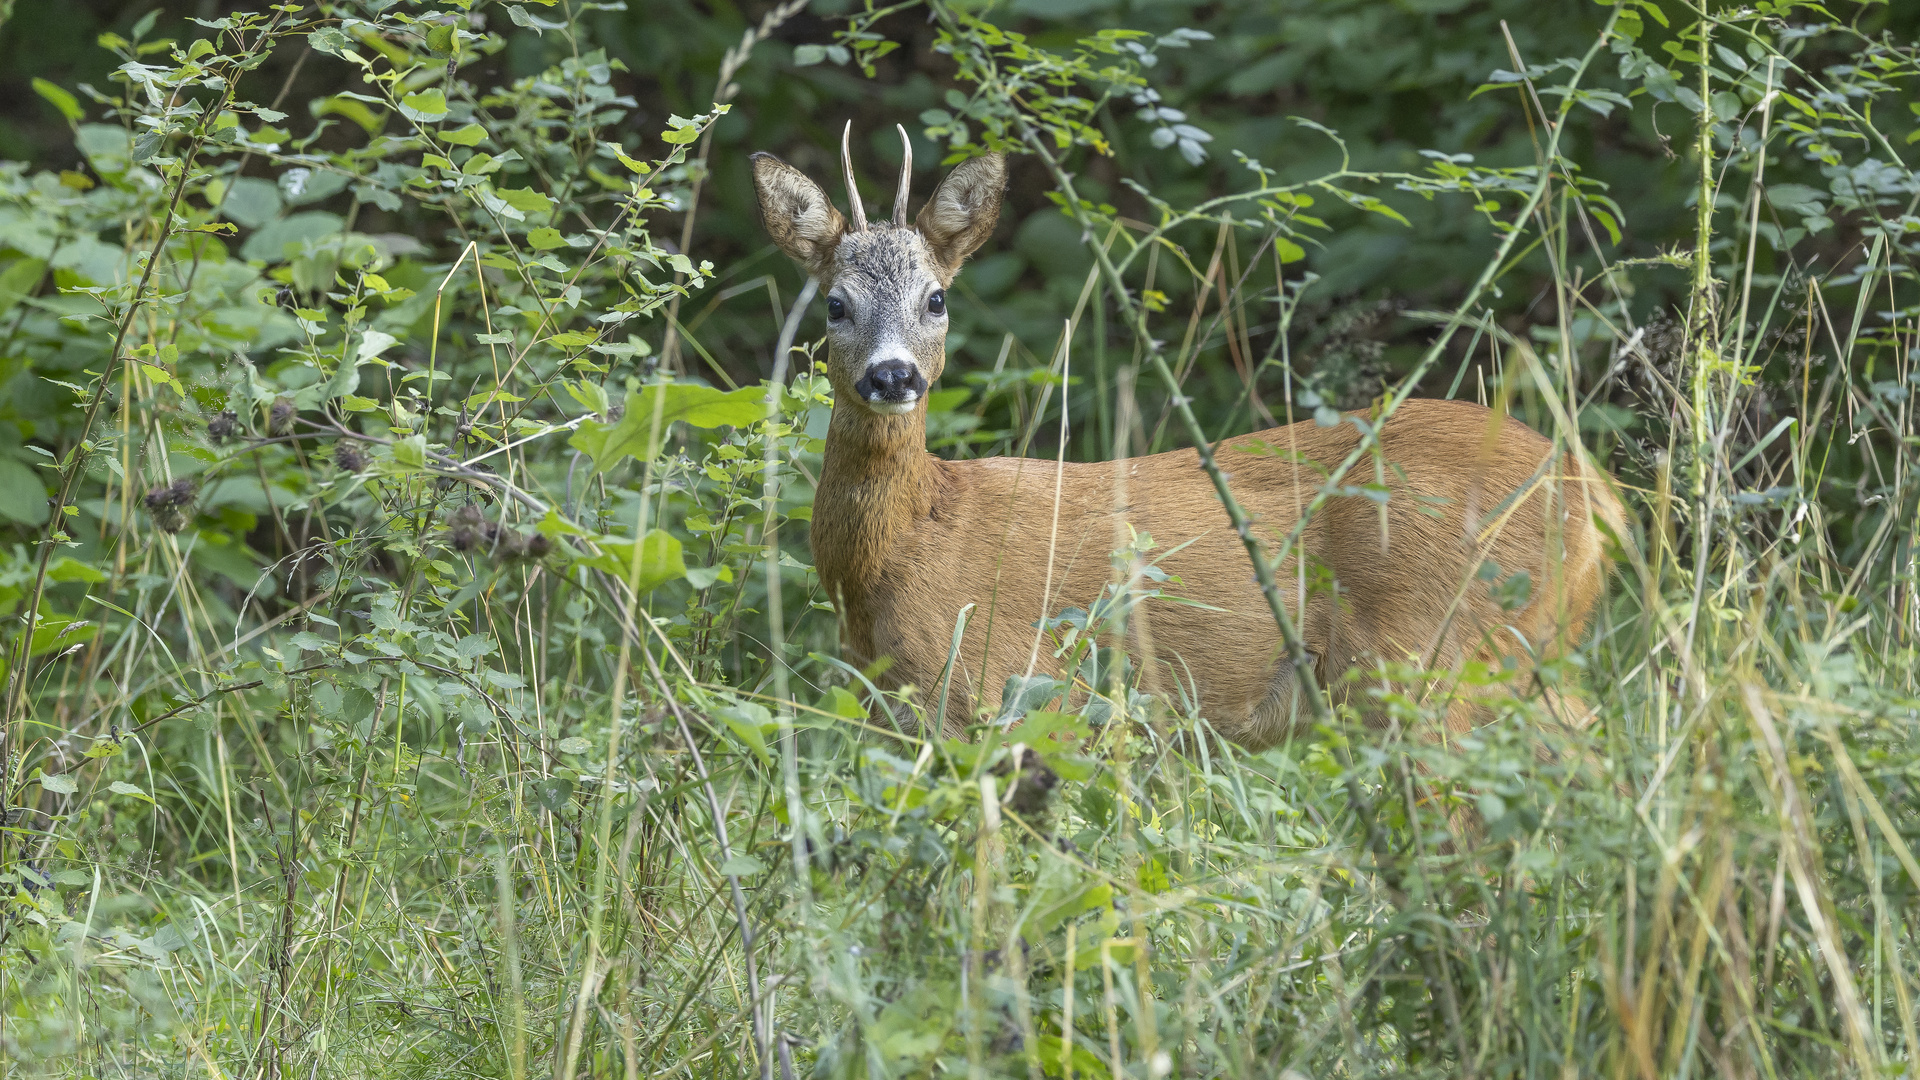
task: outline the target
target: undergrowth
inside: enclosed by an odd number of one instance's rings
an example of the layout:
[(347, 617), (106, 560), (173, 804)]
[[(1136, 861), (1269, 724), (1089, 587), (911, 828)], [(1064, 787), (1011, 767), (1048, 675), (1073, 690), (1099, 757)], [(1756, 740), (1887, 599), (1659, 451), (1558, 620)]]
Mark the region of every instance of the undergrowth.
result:
[[(0, 1047), (10, 1074), (66, 1077), (575, 1076), (1920, 1076), (1920, 717), (1915, 678), (1916, 492), (1916, 47), (1794, 0), (1734, 8), (1622, 0), (1584, 56), (1513, 57), (1486, 85), (1532, 133), (1533, 160), (1498, 166), (1435, 150), (1406, 172), (1345, 166), (1304, 179), (1240, 156), (1224, 193), (1177, 202), (1137, 185), (1115, 206), (1076, 187), (1122, 126), (1190, 164), (1236, 156), (1154, 87), (1157, 60), (1208, 36), (1108, 30), (1035, 44), (971, 3), (924, 2), (949, 84), (915, 134), (953, 162), (990, 149), (1021, 155), (1090, 255), (1083, 278), (1051, 284), (1058, 338), (1004, 343), (932, 398), (935, 449), (967, 456), (1060, 445), (1126, 455), (1296, 420), (1371, 429), (1414, 391), (1503, 407), (1617, 475), (1632, 520), (1592, 639), (1522, 681), (1501, 670), (1356, 672), (1391, 723), (1367, 728), (1315, 697), (1293, 740), (1256, 754), (1220, 741), (1178, 699), (1149, 695), (1107, 642), (1135, 610), (1179, 595), (1152, 560), (1181, 537), (1136, 537), (1103, 595), (1081, 597), (1048, 628), (1077, 684), (1026, 681), (963, 739), (936, 739), (940, 687), (887, 695), (844, 661), (803, 541), (831, 389), (813, 370), (813, 292), (769, 275), (738, 286), (777, 341), (770, 380), (736, 387), (701, 342), (722, 269), (699, 257), (701, 186), (742, 164), (711, 153), (759, 49), (803, 4), (776, 7), (726, 55), (712, 102), (632, 136), (639, 112), (587, 18), (619, 6), (432, 8), (411, 4), (283, 5), (196, 21), (197, 40), (103, 39), (123, 62), (107, 90), (36, 87), (71, 122), (81, 168), (0, 167), (0, 356), (9, 390), (0, 472), (5, 647)], [(1443, 312), (1320, 295), (1308, 257), (1364, 215), (1399, 222), (1418, 199), (1480, 218), (1498, 253)], [(1689, 244), (1635, 249), (1630, 219), (1570, 151), (1589, 126), (1650, 113), (1691, 181)], [(870, 78), (900, 44), (871, 7), (792, 58)], [(286, 48), (357, 86), (294, 108), (256, 70)], [(1452, 693), (1493, 694), (1499, 718), (1463, 739), (1432, 737)], [(535, 77), (470, 80), (518, 37), (563, 57)], [(1368, 328), (1396, 318), (1425, 324), (1424, 352), (1392, 371)], [(1377, 496), (1360, 452), (1326, 476), (1315, 502)], [(1550, 714), (1544, 686), (1577, 686), (1596, 716), (1574, 729)], [(1254, 522), (1254, 562), (1272, 566), (1292, 539)], [(1290, 138), (1345, 150), (1336, 131), (1302, 120)]]

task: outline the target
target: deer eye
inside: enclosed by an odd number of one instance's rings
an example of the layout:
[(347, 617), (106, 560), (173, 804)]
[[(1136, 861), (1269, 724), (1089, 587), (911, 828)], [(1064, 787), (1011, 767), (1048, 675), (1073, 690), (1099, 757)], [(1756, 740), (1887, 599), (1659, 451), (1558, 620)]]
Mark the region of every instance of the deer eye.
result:
[(839, 297), (829, 297), (827, 304), (828, 315), (830, 320), (839, 320), (845, 318), (845, 304)]
[(936, 290), (930, 296), (927, 303), (929, 312), (937, 316), (945, 313), (944, 291)]

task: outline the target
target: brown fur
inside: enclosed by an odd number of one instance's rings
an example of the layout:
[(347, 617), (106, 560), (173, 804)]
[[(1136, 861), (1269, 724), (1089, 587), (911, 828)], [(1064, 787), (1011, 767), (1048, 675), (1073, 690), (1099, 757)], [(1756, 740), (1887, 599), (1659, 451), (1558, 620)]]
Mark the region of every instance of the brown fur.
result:
[[(764, 212), (777, 243), (812, 268), (849, 314), (829, 329), (828, 373), (837, 391), (810, 531), (816, 567), (843, 618), (843, 649), (856, 665), (891, 657), (885, 685), (920, 687), (923, 702), (936, 698), (962, 607), (975, 604), (952, 674), (947, 715), (954, 728), (996, 701), (1009, 674), (1060, 673), (1046, 643), (1034, 654), (1034, 624), (1045, 615), (1088, 604), (1115, 575), (1108, 557), (1132, 528), (1153, 535), (1163, 568), (1180, 580), (1164, 589), (1206, 608), (1151, 601), (1138, 610), (1131, 647), (1161, 690), (1184, 690), (1224, 736), (1257, 748), (1286, 736), (1296, 711), (1290, 667), (1279, 663), (1280, 638), (1239, 541), (1192, 449), (1106, 464), (1067, 464), (1059, 474), (1058, 529), (1054, 531), (1056, 463), (1018, 459), (943, 461), (925, 450), (926, 399), (897, 414), (872, 408), (852, 390), (867, 357), (906, 348), (930, 385), (944, 366), (944, 319), (925, 315), (924, 296), (949, 284), (960, 263), (992, 231), (1005, 165), (956, 168), (913, 229), (875, 225), (822, 248), (819, 236), (783, 235), (773, 221), (823, 221), (825, 196), (798, 172), (756, 154)], [(1333, 498), (1306, 525), (1297, 554), (1276, 569), (1324, 686), (1352, 667), (1410, 659), (1436, 669), (1556, 652), (1583, 633), (1604, 580), (1607, 558), (1595, 517), (1620, 530), (1622, 513), (1606, 482), (1516, 420), (1467, 403), (1409, 400), (1382, 431), (1386, 507), (1357, 494)], [(1271, 551), (1360, 435), (1355, 425), (1305, 422), (1222, 442), (1217, 459)], [(1528, 604), (1504, 612), (1475, 571), (1488, 558), (1506, 575), (1525, 570), (1534, 584)], [(1330, 575), (1338, 590), (1298, 589), (1301, 557)], [(1463, 704), (1449, 714), (1449, 728), (1467, 728), (1477, 710)], [(1375, 478), (1372, 459), (1364, 459), (1349, 484)], [(933, 218), (943, 222), (938, 238), (919, 231)]]

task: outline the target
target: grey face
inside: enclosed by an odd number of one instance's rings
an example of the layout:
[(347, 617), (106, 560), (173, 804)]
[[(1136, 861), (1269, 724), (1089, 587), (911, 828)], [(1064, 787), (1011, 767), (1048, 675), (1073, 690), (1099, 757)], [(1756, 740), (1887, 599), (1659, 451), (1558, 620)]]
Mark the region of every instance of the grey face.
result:
[(866, 232), (846, 234), (837, 245), (826, 293), (828, 348), (828, 373), (838, 397), (853, 400), (880, 414), (903, 414), (914, 411), (943, 370), (947, 316), (944, 291), (951, 278), (938, 273), (924, 239), (916, 229), (876, 224)]
[(904, 185), (892, 224), (859, 222), (851, 227), (812, 180), (764, 152), (751, 158), (762, 217), (772, 240), (820, 282), (828, 311), (828, 373), (838, 400), (880, 415), (902, 415), (923, 408), (928, 389), (942, 372), (948, 322), (945, 292), (965, 259), (992, 234), (1006, 182), (1005, 158), (995, 154), (963, 162), (945, 179), (912, 224), (906, 223)]

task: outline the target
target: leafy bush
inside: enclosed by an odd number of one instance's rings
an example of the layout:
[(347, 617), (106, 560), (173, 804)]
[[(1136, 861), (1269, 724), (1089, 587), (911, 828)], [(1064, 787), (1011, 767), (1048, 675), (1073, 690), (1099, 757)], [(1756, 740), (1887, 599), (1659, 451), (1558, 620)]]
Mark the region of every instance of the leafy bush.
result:
[[(1749, 10), (1627, 0), (1565, 15), (1530, 5), (1258, 2), (1130, 12), (1135, 28), (1095, 28), (1097, 3), (1018, 0), (1009, 11), (931, 0), (820, 15), (788, 2), (741, 26), (676, 5), (272, 7), (105, 33), (111, 77), (31, 84), (79, 158), (0, 165), (0, 490), (7, 830), (0, 834), (0, 1052), (21, 1075), (1612, 1076), (1900, 1075), (1920, 1056), (1913, 933), (1920, 920), (1913, 391), (1920, 352), (1914, 14), (1768, 0)], [(1615, 472), (1635, 518), (1593, 640), (1523, 680), (1507, 670), (1357, 672), (1385, 727), (1311, 694), (1298, 737), (1258, 754), (1219, 741), (1178, 695), (1154, 696), (1108, 642), (1136, 607), (1176, 596), (1146, 536), (1114, 555), (1115, 581), (1045, 627), (1078, 682), (1030, 681), (961, 740), (920, 735), (940, 696), (883, 692), (837, 656), (834, 615), (803, 555), (831, 387), (815, 373), (814, 291), (754, 237), (738, 146), (771, 129), (818, 175), (830, 167), (821, 102), (865, 99), (877, 129), (912, 114), (921, 163), (1013, 151), (1015, 224), (956, 284), (953, 381), (933, 397), (932, 444), (947, 455), (1145, 453), (1293, 420), (1369, 430), (1414, 392), (1495, 404)], [(1465, 738), (1430, 737), (1452, 694), (1491, 695), (1499, 717)], [(1295, 540), (1252, 522), (1249, 561), (1263, 576)], [(1369, 498), (1358, 451), (1314, 499)], [(1569, 724), (1553, 688), (1592, 700), (1591, 723)], [(1533, 583), (1486, 568), (1518, 607)], [(1227, 521), (1247, 525), (1211, 456)]]

